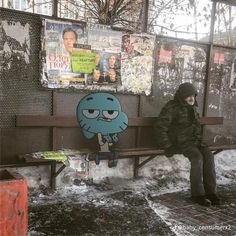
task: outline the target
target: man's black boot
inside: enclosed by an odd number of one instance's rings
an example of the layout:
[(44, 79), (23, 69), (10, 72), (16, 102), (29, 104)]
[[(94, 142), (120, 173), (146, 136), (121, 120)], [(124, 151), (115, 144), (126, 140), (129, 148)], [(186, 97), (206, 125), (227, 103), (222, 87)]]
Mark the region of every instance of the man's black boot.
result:
[(207, 199), (211, 201), (212, 205), (221, 205), (222, 203), (220, 198), (215, 194), (210, 194), (205, 196)]
[(199, 204), (203, 206), (211, 206), (211, 201), (204, 196), (192, 196), (191, 199), (192, 201)]

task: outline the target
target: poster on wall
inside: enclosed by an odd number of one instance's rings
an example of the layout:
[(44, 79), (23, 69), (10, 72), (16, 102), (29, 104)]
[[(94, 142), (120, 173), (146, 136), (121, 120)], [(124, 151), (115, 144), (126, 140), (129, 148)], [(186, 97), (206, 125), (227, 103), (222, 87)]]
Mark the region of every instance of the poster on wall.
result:
[(128, 93), (137, 94), (141, 94), (150, 95), (153, 82), (153, 76), (154, 56), (153, 56), (155, 45), (155, 36), (147, 34), (133, 34), (123, 33), (122, 40), (121, 66), (121, 78), (122, 86), (118, 87), (118, 91)]
[(44, 19), (44, 26), (42, 36), (42, 61), (43, 67), (41, 77), (41, 82), (44, 87), (55, 89), (58, 88), (71, 88), (96, 91), (107, 91), (131, 94), (140, 94), (151, 95), (154, 59), (153, 55), (155, 44), (155, 36), (146, 34), (130, 34), (112, 30), (109, 26), (94, 24), (76, 23)]
[(44, 20), (43, 45), (43, 53), (44, 57), (43, 74), (41, 81), (44, 86), (50, 88), (63, 88), (72, 86), (77, 87), (83, 87), (86, 82), (86, 78), (84, 73), (80, 72), (73, 72), (72, 67), (72, 57), (74, 48), (74, 44), (78, 43), (83, 44), (86, 42), (86, 38), (85, 23), (74, 23), (59, 21), (55, 21), (46, 19)]
[(120, 74), (121, 66), (121, 43), (122, 33), (120, 32), (111, 30), (110, 27), (101, 25), (94, 25), (90, 24), (88, 28), (88, 43), (91, 47), (92, 51), (96, 53), (96, 67), (92, 75), (87, 79), (91, 81), (91, 84), (95, 85), (99, 85), (117, 87), (121, 85), (121, 72)]
[(91, 74), (93, 71), (95, 67), (95, 58), (96, 54), (92, 52), (91, 51), (91, 47), (90, 45), (80, 44), (74, 44), (74, 45), (71, 58), (72, 70), (72, 71), (76, 73), (80, 73)]
[(224, 64), (224, 57), (225, 57), (224, 53), (216, 52), (214, 54), (214, 63), (220, 65)]

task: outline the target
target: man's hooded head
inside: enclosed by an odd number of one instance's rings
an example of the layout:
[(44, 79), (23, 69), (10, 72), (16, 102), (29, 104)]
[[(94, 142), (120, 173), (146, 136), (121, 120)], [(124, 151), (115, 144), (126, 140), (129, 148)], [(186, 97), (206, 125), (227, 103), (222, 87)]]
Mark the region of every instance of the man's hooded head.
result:
[(186, 82), (187, 83), (180, 84), (180, 85), (177, 91), (176, 92), (175, 96), (180, 102), (184, 102), (186, 98), (191, 97), (189, 96), (193, 96), (196, 97), (197, 95), (197, 91), (194, 86), (190, 83)]

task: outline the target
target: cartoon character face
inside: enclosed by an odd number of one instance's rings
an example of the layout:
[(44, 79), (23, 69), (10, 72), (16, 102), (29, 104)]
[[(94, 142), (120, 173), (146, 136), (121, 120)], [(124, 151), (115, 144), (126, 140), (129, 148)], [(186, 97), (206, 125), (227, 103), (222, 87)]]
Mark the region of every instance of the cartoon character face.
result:
[(79, 103), (77, 107), (77, 118), (84, 135), (88, 139), (93, 137), (96, 134), (100, 133), (103, 135), (115, 134), (121, 132), (127, 128), (128, 124), (128, 118), (126, 114), (121, 110), (121, 106), (119, 100), (114, 96), (108, 93), (93, 93), (84, 97)]

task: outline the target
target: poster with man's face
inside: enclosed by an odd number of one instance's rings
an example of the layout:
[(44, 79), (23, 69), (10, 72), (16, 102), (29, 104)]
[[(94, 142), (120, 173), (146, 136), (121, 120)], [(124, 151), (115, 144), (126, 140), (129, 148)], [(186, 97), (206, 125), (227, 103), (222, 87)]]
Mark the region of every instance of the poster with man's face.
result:
[(107, 91), (136, 94), (144, 94), (149, 95), (151, 92), (153, 71), (154, 57), (155, 36), (146, 34), (131, 34), (126, 32), (114, 31), (109, 26), (94, 24), (88, 24), (81, 22), (74, 23), (70, 22), (44, 19), (44, 27), (42, 33), (42, 67), (41, 82), (44, 87), (51, 88), (71, 88), (87, 90)]
[(95, 61), (96, 67), (92, 75), (90, 75), (92, 84), (101, 85), (118, 86), (120, 83), (120, 72), (121, 54), (119, 53), (112, 53), (96, 50), (93, 51), (96, 53), (96, 63)]
[(121, 83), (121, 49), (122, 39), (121, 41), (122, 33), (120, 32), (112, 31), (109, 27), (96, 25), (91, 25), (88, 29), (88, 44), (91, 45), (92, 50), (96, 53), (96, 67), (93, 73), (89, 78), (91, 84), (101, 86), (101, 85), (113, 87), (118, 87)]
[(74, 86), (82, 86), (85, 82), (85, 77), (83, 73), (76, 73), (72, 71), (72, 65), (71, 61), (72, 53), (75, 44), (83, 44), (86, 40), (85, 27), (85, 23), (73, 23), (60, 21), (56, 21), (45, 19), (44, 32), (44, 40), (43, 44), (44, 58), (44, 66), (43, 70), (42, 83), (45, 87), (54, 88), (62, 88)]

